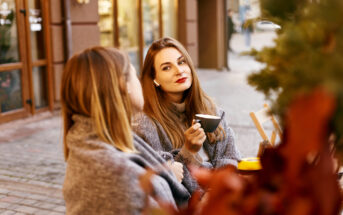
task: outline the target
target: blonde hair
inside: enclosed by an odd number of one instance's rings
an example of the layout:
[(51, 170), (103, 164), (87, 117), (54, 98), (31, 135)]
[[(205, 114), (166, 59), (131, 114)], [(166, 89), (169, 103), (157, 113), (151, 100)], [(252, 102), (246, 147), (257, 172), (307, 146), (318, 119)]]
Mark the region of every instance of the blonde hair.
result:
[(132, 139), (130, 122), (131, 114), (131, 106), (129, 97), (126, 88), (126, 82), (130, 77), (130, 63), (127, 55), (114, 48), (93, 47), (73, 56), (67, 63), (62, 76), (61, 87), (61, 96), (62, 112), (64, 123), (64, 151), (65, 159), (67, 159), (69, 151), (66, 141), (66, 135), (73, 124), (72, 115), (79, 114), (91, 118), (97, 134), (101, 140), (112, 145), (125, 152), (134, 152), (135, 150)]
[[(210, 97), (207, 96), (201, 88), (192, 60), (184, 47), (176, 40), (172, 38), (167, 37), (156, 41), (152, 44), (148, 51), (144, 61), (141, 77), (141, 81), (145, 103), (144, 101), (144, 111), (147, 115), (161, 124), (173, 144), (174, 148), (178, 148), (182, 146), (185, 140), (184, 133), (184, 126), (187, 128), (191, 126), (193, 118), (197, 113), (216, 115), (216, 109), (214, 104)], [(171, 103), (166, 100), (163, 90), (159, 87), (155, 87), (153, 81), (155, 78), (156, 72), (154, 66), (154, 61), (156, 54), (164, 48), (175, 48), (183, 55), (189, 67), (190, 67), (193, 79), (191, 89), (186, 90), (184, 94), (186, 110), (186, 125), (175, 123), (180, 121), (177, 117)], [(206, 133), (211, 143), (221, 140), (225, 137), (225, 132), (221, 125), (220, 125), (214, 133)]]

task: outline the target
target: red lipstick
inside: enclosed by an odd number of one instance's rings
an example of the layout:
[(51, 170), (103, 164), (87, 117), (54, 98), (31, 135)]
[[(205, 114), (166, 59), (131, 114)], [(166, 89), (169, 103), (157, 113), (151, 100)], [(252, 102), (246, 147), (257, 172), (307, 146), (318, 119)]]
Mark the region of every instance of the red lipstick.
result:
[(176, 83), (184, 83), (187, 79), (187, 77), (183, 77), (185, 78), (181, 78), (176, 81)]

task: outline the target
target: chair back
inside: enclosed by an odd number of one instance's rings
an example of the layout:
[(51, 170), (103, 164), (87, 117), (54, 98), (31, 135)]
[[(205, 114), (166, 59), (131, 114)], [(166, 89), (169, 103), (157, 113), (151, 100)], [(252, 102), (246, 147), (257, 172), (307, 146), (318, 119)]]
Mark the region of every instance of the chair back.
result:
[[(282, 137), (282, 133), (280, 127), (275, 118), (270, 112), (270, 107), (266, 104), (265, 103), (263, 108), (255, 112), (251, 112), (250, 115), (259, 133), (263, 140), (263, 141), (267, 141), (272, 145), (270, 146), (275, 146), (276, 136), (279, 135), (280, 140)], [(267, 121), (271, 121), (273, 125), (273, 129), (270, 139), (267, 135), (263, 126)]]

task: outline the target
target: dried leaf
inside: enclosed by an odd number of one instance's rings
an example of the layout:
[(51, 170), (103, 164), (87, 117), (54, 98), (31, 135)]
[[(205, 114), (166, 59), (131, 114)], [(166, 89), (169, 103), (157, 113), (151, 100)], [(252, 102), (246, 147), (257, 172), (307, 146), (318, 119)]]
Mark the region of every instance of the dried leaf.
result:
[(286, 141), (281, 150), (281, 152), (284, 156), (288, 156), (287, 175), (288, 179), (296, 181), (302, 166), (308, 155), (311, 153), (317, 154), (324, 146), (328, 147), (328, 123), (333, 113), (335, 106), (335, 101), (333, 96), (320, 89), (318, 89), (311, 94), (312, 95), (300, 97), (290, 105), (289, 111), (286, 117), (286, 126), (287, 126), (285, 139)]

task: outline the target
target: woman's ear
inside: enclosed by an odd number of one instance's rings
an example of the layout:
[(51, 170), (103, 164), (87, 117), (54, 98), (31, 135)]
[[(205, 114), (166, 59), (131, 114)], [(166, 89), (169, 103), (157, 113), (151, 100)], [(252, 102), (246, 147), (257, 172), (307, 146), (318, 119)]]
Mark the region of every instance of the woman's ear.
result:
[(129, 82), (128, 82), (123, 78), (121, 77), (119, 80), (119, 88), (121, 93), (124, 93), (126, 90), (128, 93), (130, 86), (129, 87)]
[(156, 87), (160, 87), (160, 84), (154, 79), (153, 81)]
[(128, 94), (130, 94), (132, 89), (131, 90), (131, 85), (128, 80), (125, 84), (126, 84), (126, 90)]

